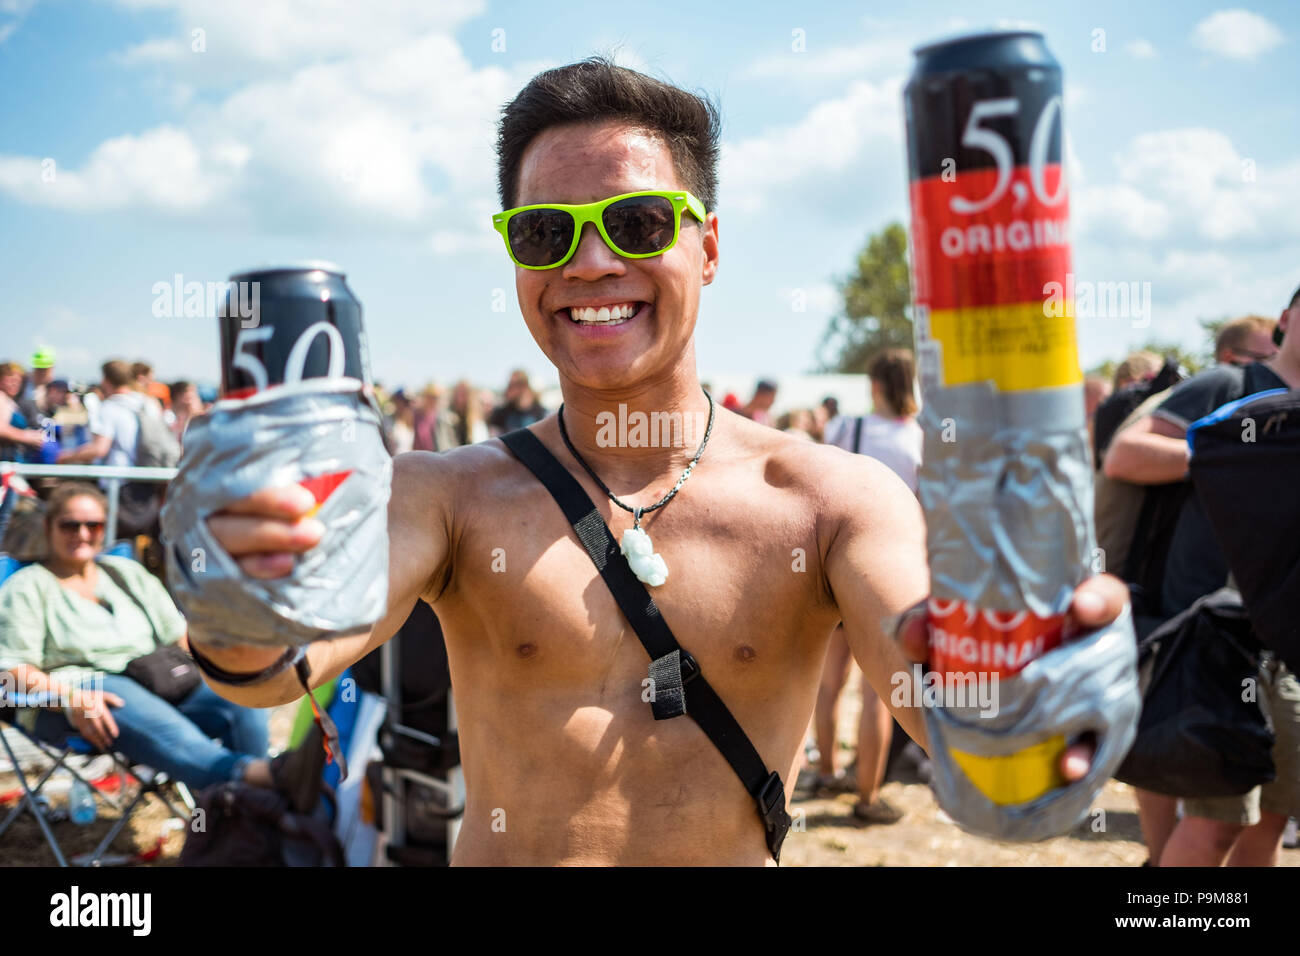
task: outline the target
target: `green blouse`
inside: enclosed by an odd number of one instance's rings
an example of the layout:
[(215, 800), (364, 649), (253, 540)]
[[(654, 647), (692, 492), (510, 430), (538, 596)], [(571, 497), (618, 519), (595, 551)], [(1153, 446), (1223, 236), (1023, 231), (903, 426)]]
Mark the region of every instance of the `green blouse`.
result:
[(122, 592), (103, 569), (99, 569), (94, 602), (61, 585), (55, 575), (41, 564), (32, 564), (14, 573), (0, 588), (0, 671), (18, 664), (28, 664), (54, 676), (84, 674), (86, 669), (119, 674), (131, 660), (155, 650), (154, 625), (163, 644), (176, 643), (185, 633), (188, 626), (161, 582), (138, 563), (130, 559), (100, 555), (98, 560), (112, 566), (148, 612), (147, 618), (130, 596)]

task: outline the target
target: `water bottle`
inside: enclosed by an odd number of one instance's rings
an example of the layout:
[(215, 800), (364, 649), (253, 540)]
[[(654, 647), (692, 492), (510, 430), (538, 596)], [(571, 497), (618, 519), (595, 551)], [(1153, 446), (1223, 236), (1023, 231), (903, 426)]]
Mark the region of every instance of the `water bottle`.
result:
[(97, 817), (97, 804), (91, 787), (79, 778), (75, 778), (69, 797), (69, 808), (72, 821), (79, 825), (87, 825), (93, 823)]

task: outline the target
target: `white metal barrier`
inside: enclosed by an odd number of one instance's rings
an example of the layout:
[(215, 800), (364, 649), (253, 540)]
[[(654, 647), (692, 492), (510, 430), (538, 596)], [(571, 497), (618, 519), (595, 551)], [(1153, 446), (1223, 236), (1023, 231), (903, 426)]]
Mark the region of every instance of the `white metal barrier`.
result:
[(24, 477), (40, 477), (102, 479), (108, 502), (108, 513), (106, 517), (105, 542), (116, 541), (116, 534), (121, 486), (124, 481), (165, 482), (172, 480), (177, 474), (177, 468), (85, 465), (59, 465), (6, 462), (3, 466)]

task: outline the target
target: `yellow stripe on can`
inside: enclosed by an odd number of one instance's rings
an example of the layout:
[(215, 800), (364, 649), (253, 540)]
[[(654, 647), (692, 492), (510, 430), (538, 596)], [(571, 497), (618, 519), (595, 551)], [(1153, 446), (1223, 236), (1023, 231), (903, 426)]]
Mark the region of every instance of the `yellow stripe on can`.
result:
[(943, 386), (951, 386), (990, 381), (1001, 391), (1018, 391), (1080, 384), (1083, 378), (1079, 362), (1072, 301), (1065, 302), (1063, 308), (1048, 309), (1042, 301), (934, 311), (929, 314), (929, 337), (939, 343)]
[(992, 802), (1001, 806), (1021, 804), (1038, 798), (1053, 789), (1064, 786), (1066, 782), (1059, 769), (1060, 759), (1066, 745), (1064, 736), (1058, 735), (1048, 740), (1010, 755), (996, 756), (983, 756), (955, 750), (949, 752), (971, 783)]

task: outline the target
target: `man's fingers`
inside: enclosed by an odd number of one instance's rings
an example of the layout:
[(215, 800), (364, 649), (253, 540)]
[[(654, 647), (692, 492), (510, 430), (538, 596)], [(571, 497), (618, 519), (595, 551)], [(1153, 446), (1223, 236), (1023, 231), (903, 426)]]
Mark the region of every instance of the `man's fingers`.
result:
[(227, 515), (247, 515), (295, 520), (307, 514), (317, 504), (311, 492), (299, 485), (293, 485), (262, 489), (226, 507), (220, 514)]
[(898, 619), (895, 630), (896, 639), (902, 652), (910, 661), (925, 662), (928, 656), (927, 604), (923, 601), (905, 611)]
[(121, 707), (125, 705), (125, 701), (116, 694), (109, 692), (104, 692), (102, 695), (102, 700), (111, 706), (116, 707)]
[(1093, 744), (1080, 742), (1067, 748), (1061, 756), (1060, 765), (1060, 770), (1067, 782), (1073, 782), (1083, 778), (1089, 770), (1094, 752)]
[(239, 558), (238, 562), (244, 573), (253, 578), (262, 579), (272, 579), (286, 576), (292, 573), (296, 559), (294, 553), (282, 552), (251, 555)]
[(1127, 586), (1117, 577), (1107, 574), (1101, 574), (1085, 580), (1076, 588), (1072, 602), (1065, 619), (1063, 632), (1066, 639), (1109, 625), (1117, 619), (1129, 597)]
[(115, 739), (119, 734), (119, 730), (114, 718), (109, 710), (105, 709), (99, 723), (103, 728), (105, 733), (110, 740)]
[(240, 515), (217, 515), (208, 519), (211, 530), (226, 551), (236, 557), (257, 553), (300, 552), (308, 550), (319, 542), (324, 532), (324, 525), (314, 518), (302, 518), (295, 522)]

